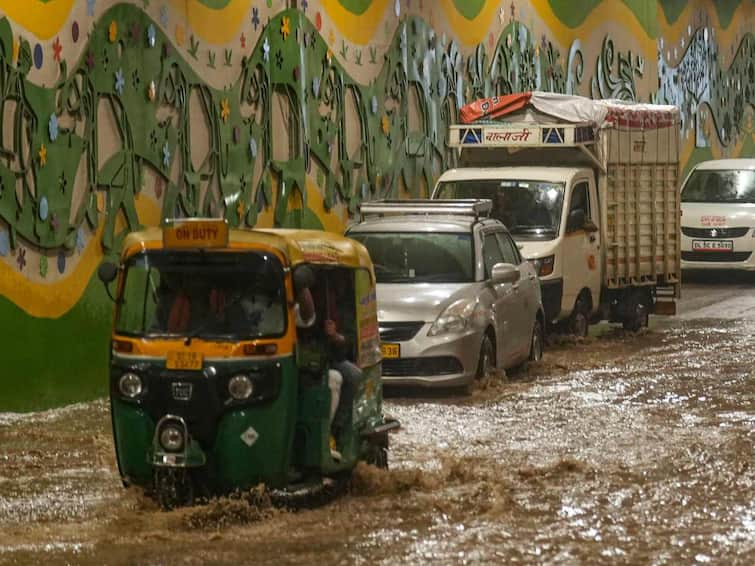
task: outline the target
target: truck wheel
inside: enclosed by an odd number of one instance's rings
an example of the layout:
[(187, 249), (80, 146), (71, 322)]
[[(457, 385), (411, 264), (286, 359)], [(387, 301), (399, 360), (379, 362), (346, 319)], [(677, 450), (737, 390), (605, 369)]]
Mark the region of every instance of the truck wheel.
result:
[(584, 298), (579, 297), (576, 302), (572, 313), (569, 319), (568, 327), (570, 333), (577, 337), (582, 338), (587, 336), (589, 324), (589, 312), (587, 303)]
[(540, 320), (536, 319), (534, 325), (530, 348), (529, 361), (537, 361), (541, 360), (543, 356), (544, 334), (543, 326)]
[(627, 315), (622, 322), (623, 328), (629, 331), (635, 332), (649, 325), (649, 308), (645, 294), (639, 291), (633, 292), (628, 300), (627, 309)]

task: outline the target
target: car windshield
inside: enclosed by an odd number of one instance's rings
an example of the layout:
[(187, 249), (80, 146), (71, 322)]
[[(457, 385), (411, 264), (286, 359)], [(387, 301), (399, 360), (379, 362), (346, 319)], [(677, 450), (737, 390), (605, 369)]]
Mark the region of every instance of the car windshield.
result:
[(225, 340), (281, 336), (286, 330), (286, 313), (282, 266), (274, 255), (262, 253), (254, 253), (150, 251), (134, 255), (126, 264), (125, 278), (116, 319), (116, 331), (123, 334), (141, 336), (189, 336)]
[(361, 242), (368, 250), (375, 269), (377, 283), (458, 283), (474, 281), (474, 271), (472, 237), (471, 233), (406, 232), (398, 233), (350, 233), (349, 237)]
[(696, 170), (689, 178), (682, 192), (681, 198), (682, 202), (695, 203), (695, 202), (704, 203), (716, 202), (725, 203), (755, 203), (755, 171), (751, 170)]
[(441, 199), (481, 198), (493, 200), (492, 216), (505, 224), (512, 235), (551, 239), (558, 233), (564, 192), (564, 183), (527, 180), (476, 179), (466, 180), (442, 181), (438, 185), (432, 198)]

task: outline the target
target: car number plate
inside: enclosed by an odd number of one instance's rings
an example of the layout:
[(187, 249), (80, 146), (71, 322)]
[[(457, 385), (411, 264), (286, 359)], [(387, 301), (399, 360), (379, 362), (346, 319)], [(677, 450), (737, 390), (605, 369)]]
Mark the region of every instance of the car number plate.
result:
[(733, 240), (693, 240), (692, 245), (692, 249), (695, 251), (733, 251)]
[(381, 353), (383, 358), (400, 358), (400, 344), (384, 343), (381, 346)]
[(190, 351), (170, 351), (167, 353), (166, 364), (166, 369), (185, 370), (197, 370), (202, 368), (203, 360), (202, 354)]

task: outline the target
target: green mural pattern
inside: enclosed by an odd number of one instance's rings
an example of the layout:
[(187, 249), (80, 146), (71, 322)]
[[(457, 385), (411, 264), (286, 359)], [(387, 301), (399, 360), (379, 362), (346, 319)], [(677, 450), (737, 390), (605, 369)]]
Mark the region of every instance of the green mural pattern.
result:
[[(399, 195), (400, 182), (415, 197), (444, 169), (454, 164), (454, 155), (445, 145), (445, 134), (461, 104), (479, 97), (534, 89), (571, 93), (583, 79), (584, 63), (578, 40), (564, 57), (543, 35), (538, 41), (525, 26), (513, 20), (503, 29), (490, 55), (482, 44), (465, 60), (457, 44), (437, 35), (422, 19), (411, 17), (400, 22), (379, 74), (368, 86), (357, 83), (346, 72), (309, 20), (296, 10), (281, 12), (264, 27), (252, 54), (242, 60), (238, 79), (222, 91), (208, 86), (195, 69), (200, 66), (198, 41), (190, 37), (189, 55), (198, 59), (190, 66), (144, 12), (131, 5), (117, 5), (104, 14), (92, 31), (81, 59), (71, 67), (61, 59), (59, 80), (48, 89), (26, 80), (33, 61), (30, 43), (21, 41), (17, 65), (12, 62), (12, 36), (7, 20), (0, 21), (0, 87), (3, 104), (15, 102), (13, 148), (3, 150), (0, 168), (0, 215), (9, 227), (10, 248), (17, 248), (19, 236), (45, 250), (75, 247), (82, 225), (97, 226), (104, 215), (105, 228), (102, 243), (105, 250), (117, 250), (122, 235), (141, 226), (134, 202), (148, 171), (162, 184), (162, 217), (223, 216), (233, 225), (255, 226), (258, 213), (275, 202), (275, 225), (321, 227), (315, 215), (307, 211), (306, 177), (318, 178), (326, 210), (343, 201), (352, 212), (360, 200)], [(657, 100), (691, 107), (686, 99), (673, 98), (695, 92), (696, 103), (707, 101), (716, 119), (721, 141), (728, 144), (740, 131), (745, 104), (753, 105), (753, 42), (746, 35), (728, 72), (720, 68), (714, 42), (699, 30), (681, 66), (669, 70), (661, 59), (662, 81), (671, 76), (672, 84), (663, 84)], [(643, 74), (644, 60), (629, 53), (616, 55), (611, 37), (606, 37), (591, 82), (593, 96), (637, 100), (635, 79)], [(98, 156), (98, 110), (104, 106), (118, 126), (120, 148), (104, 162)], [(289, 153), (282, 159), (274, 159), (273, 98), (286, 106)], [(193, 163), (190, 140), (195, 129), (206, 130), (210, 148), (201, 163)], [(74, 210), (72, 199), (77, 169), (83, 159), (86, 171), (86, 196)], [(359, 123), (357, 144), (347, 139), (347, 98), (353, 101)], [(192, 123), (188, 102), (192, 96), (200, 101), (203, 118)], [(83, 128), (62, 128), (58, 119), (65, 113)], [(115, 234), (116, 216), (120, 211), (127, 222), (124, 232)], [(420, 123), (410, 124), (410, 104), (419, 106)], [(343, 44), (340, 54), (343, 59), (362, 57)], [(694, 91), (698, 74), (705, 74), (705, 92)], [(295, 197), (305, 203), (304, 215), (289, 204)], [(97, 192), (105, 194), (105, 210), (97, 209)], [(221, 65), (210, 49), (205, 65)], [(744, 86), (730, 97), (725, 91), (732, 83)], [(230, 65), (231, 53), (224, 49), (223, 60)], [(680, 80), (686, 89), (674, 88)]]

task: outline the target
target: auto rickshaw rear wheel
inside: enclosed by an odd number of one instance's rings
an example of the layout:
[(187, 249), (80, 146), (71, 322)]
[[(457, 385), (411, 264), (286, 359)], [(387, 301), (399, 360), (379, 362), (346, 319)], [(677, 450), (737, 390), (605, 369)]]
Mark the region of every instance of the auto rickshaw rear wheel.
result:
[(159, 505), (165, 510), (170, 510), (178, 507), (191, 505), (194, 500), (194, 487), (192, 479), (186, 469), (180, 468), (157, 467), (154, 473), (154, 489)]

